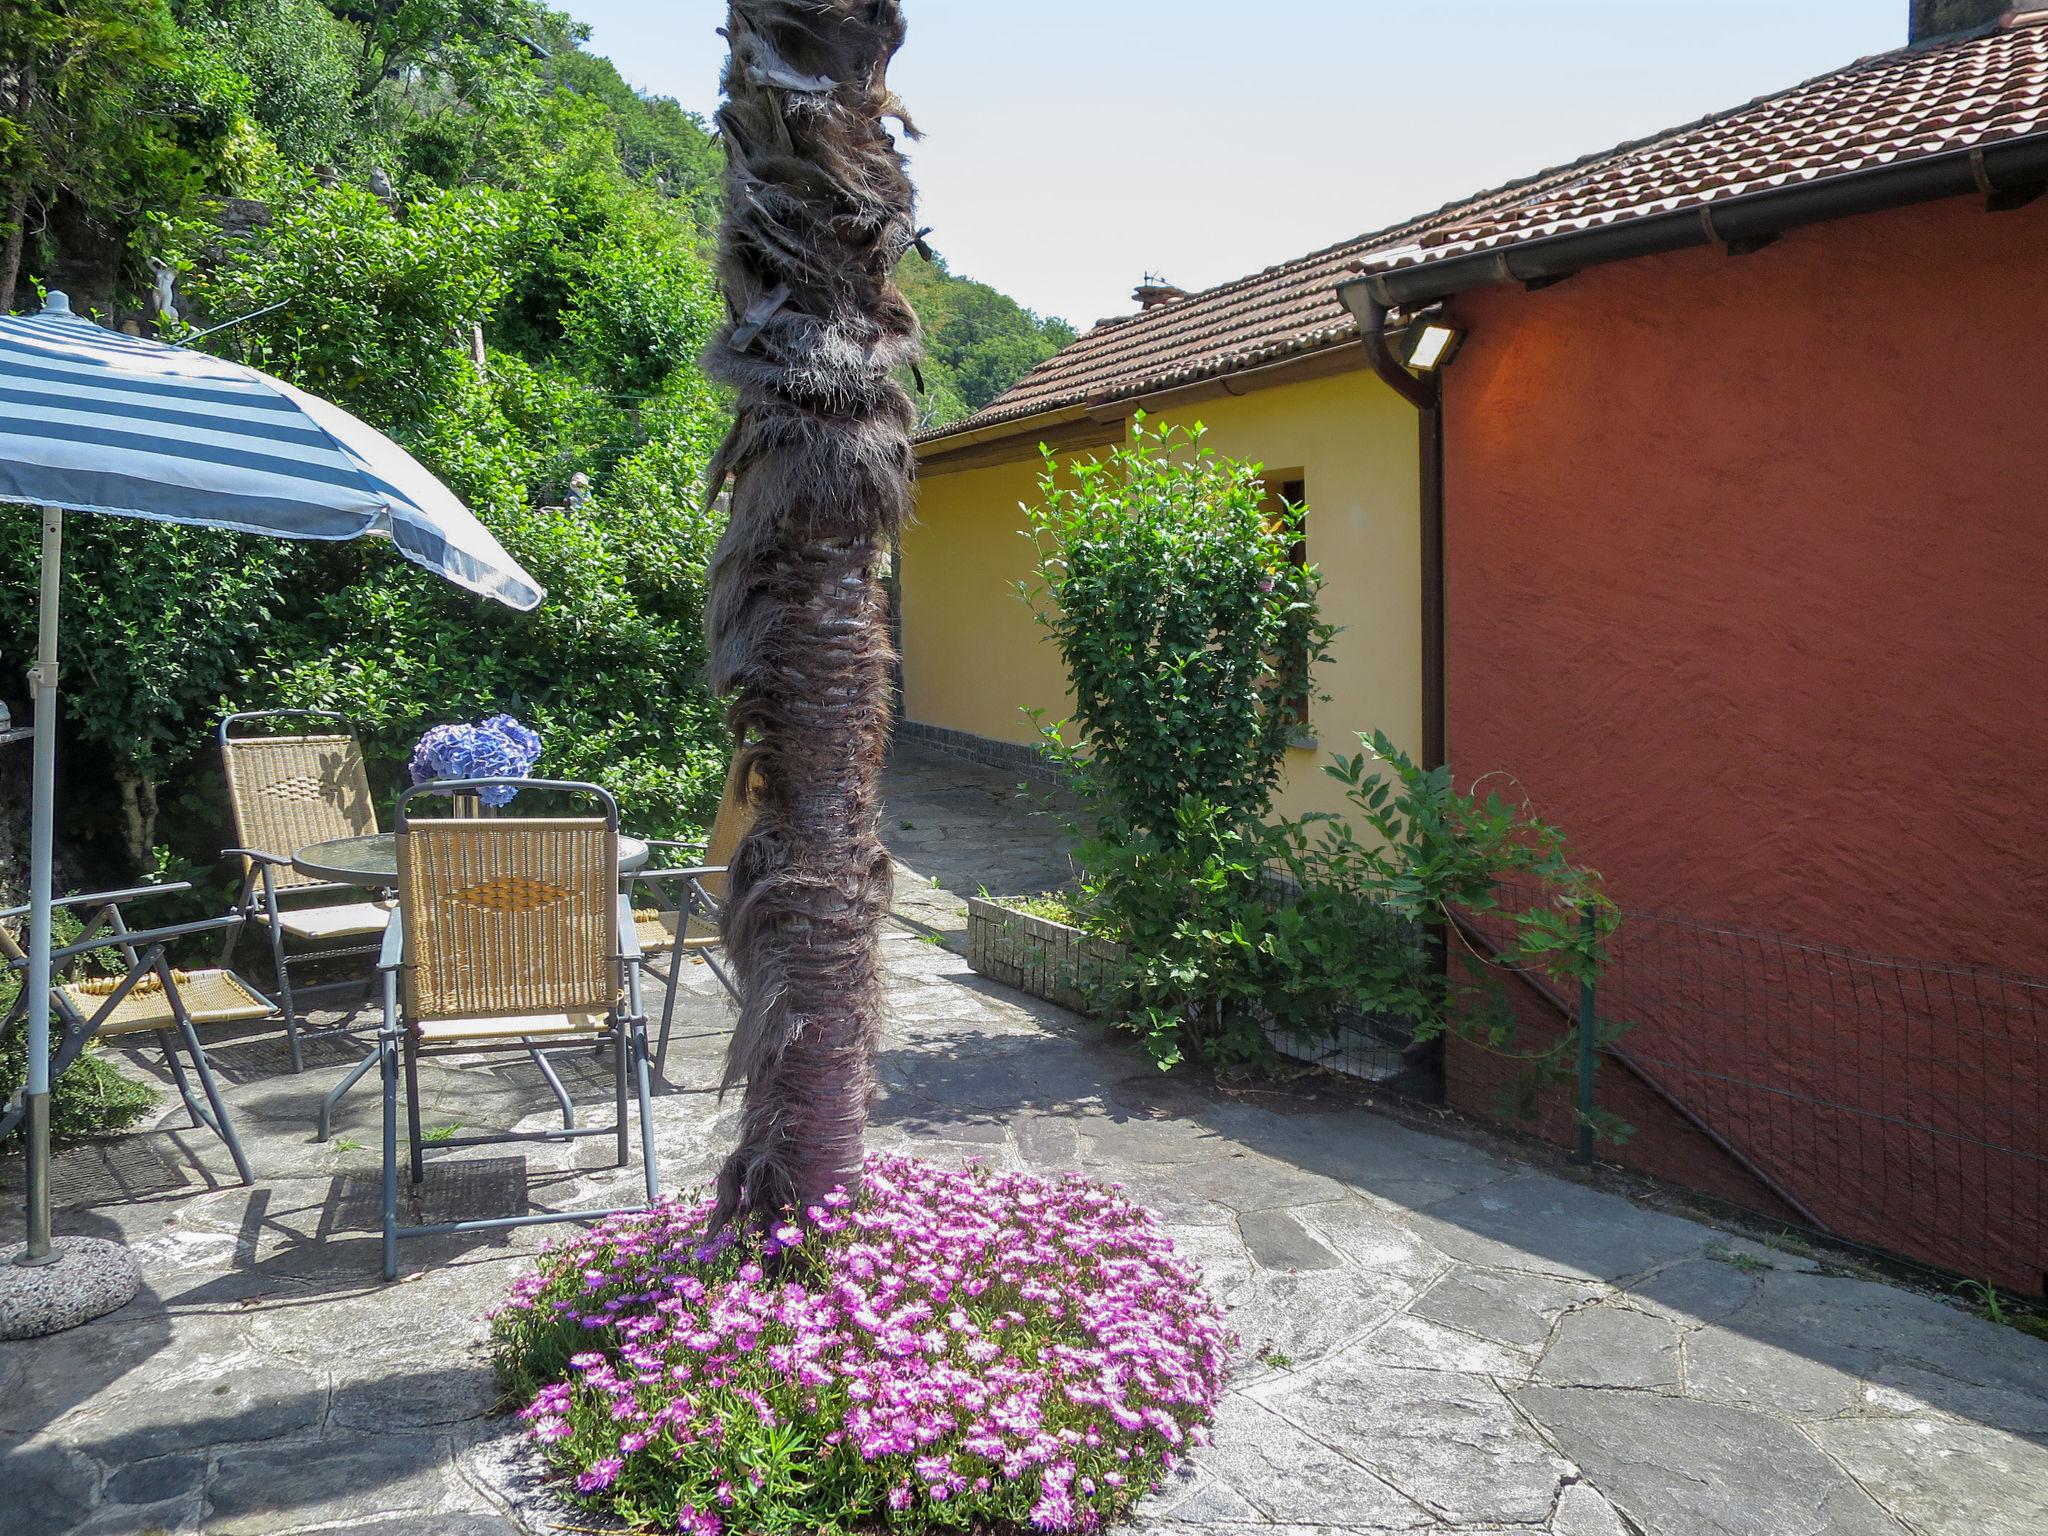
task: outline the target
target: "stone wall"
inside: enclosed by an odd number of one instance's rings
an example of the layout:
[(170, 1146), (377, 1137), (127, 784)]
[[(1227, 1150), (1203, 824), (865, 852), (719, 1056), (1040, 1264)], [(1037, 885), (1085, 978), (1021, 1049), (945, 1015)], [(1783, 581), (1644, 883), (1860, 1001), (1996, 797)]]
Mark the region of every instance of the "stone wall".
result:
[(1013, 910), (993, 900), (971, 897), (968, 904), (968, 962), (972, 971), (1078, 1012), (1089, 1012), (1089, 994), (1104, 983), (1122, 954), (1121, 946), (1090, 937), (1072, 926)]
[(1035, 746), (999, 741), (972, 733), (900, 718), (894, 728), (898, 739), (919, 744), (935, 751), (1006, 771), (1013, 771), (1041, 780), (1057, 777), (1056, 771)]

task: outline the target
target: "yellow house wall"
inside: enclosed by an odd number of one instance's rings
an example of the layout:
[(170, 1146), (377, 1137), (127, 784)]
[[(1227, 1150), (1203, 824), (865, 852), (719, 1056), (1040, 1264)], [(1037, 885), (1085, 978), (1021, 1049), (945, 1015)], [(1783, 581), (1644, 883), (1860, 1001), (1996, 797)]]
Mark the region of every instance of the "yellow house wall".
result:
[(1030, 457), (999, 465), (920, 476), (915, 521), (902, 532), (899, 559), (905, 717), (1011, 744), (1034, 742), (1037, 734), (1023, 710), (1043, 707), (1048, 723), (1066, 714), (1069, 695), (1059, 656), (1016, 588), (1031, 575), (1032, 557), (1022, 504), (1036, 500), (1041, 464), (1034, 447), (1019, 445)]
[[(1340, 791), (1320, 770), (1332, 751), (1357, 751), (1356, 733), (1382, 727), (1403, 749), (1419, 754), (1421, 735), (1419, 474), (1415, 412), (1368, 372), (1361, 370), (1215, 398), (1153, 415), (1153, 424), (1206, 425), (1212, 449), (1305, 481), (1308, 555), (1324, 574), (1323, 615), (1341, 628), (1316, 687), (1331, 697), (1311, 705), (1309, 730), (1320, 746), (1291, 752), (1277, 808), (1288, 815), (1344, 808)], [(1067, 693), (1058, 655), (1013, 589), (1029, 572), (1031, 557), (1019, 504), (1035, 499), (1038, 465), (1034, 453), (1013, 463), (927, 475), (920, 481), (917, 523), (903, 535), (901, 591), (907, 718), (1012, 743), (1034, 739), (1021, 706), (1043, 707), (1051, 720), (1065, 713)]]

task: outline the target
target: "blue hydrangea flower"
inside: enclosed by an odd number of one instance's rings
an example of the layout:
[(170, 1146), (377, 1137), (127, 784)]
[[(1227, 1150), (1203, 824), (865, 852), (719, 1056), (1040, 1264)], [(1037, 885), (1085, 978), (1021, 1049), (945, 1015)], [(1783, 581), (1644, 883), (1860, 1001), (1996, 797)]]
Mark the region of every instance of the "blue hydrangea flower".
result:
[(529, 772), (540, 756), (542, 745), (539, 735), (514, 717), (500, 713), (481, 722), (481, 728), (496, 731), (510, 740), (525, 759), (525, 767), (521, 772)]
[[(413, 784), (443, 779), (520, 778), (527, 777), (542, 753), (539, 735), (510, 715), (498, 715), (477, 724), (455, 724), (433, 727), (420, 738), (408, 766)], [(478, 790), (478, 799), (488, 806), (503, 807), (518, 793), (516, 786), (504, 785)]]

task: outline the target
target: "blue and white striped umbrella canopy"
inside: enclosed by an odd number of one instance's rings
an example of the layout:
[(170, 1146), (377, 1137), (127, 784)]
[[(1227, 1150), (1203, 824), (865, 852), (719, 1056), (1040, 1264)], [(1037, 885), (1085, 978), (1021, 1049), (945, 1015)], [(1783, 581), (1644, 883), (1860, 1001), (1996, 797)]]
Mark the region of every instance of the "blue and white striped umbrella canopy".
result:
[(403, 556), (461, 586), (522, 610), (537, 606), (545, 592), (453, 494), (394, 442), (345, 411), (254, 369), (185, 348), (115, 333), (71, 313), (63, 295), (52, 292), (44, 312), (30, 317), (0, 317), (0, 500), (305, 540), (339, 541), (388, 536)]

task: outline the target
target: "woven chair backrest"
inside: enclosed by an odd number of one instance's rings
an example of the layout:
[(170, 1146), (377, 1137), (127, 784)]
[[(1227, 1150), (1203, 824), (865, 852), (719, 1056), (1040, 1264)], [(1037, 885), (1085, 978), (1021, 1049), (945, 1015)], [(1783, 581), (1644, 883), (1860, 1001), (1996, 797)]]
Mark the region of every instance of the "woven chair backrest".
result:
[(616, 829), (600, 818), (497, 817), (412, 820), (398, 835), (399, 889), (404, 942), (403, 975), (408, 1013), (416, 1020), (609, 1011), (618, 1000), (617, 923), (618, 853)]
[[(705, 865), (723, 870), (729, 866), (739, 845), (754, 824), (756, 813), (753, 803), (741, 794), (740, 758), (736, 757), (728, 772), (722, 799), (709, 833), (704, 856)], [(728, 875), (721, 873), (703, 877), (699, 883), (711, 897), (721, 901), (727, 896)], [(754, 783), (759, 784), (759, 774), (756, 770)]]
[[(231, 738), (222, 744), (223, 760), (238, 845), (287, 858), (310, 844), (378, 832), (377, 818), (360, 745), (351, 734)], [(323, 883), (289, 868), (273, 868), (272, 877), (281, 888)]]

